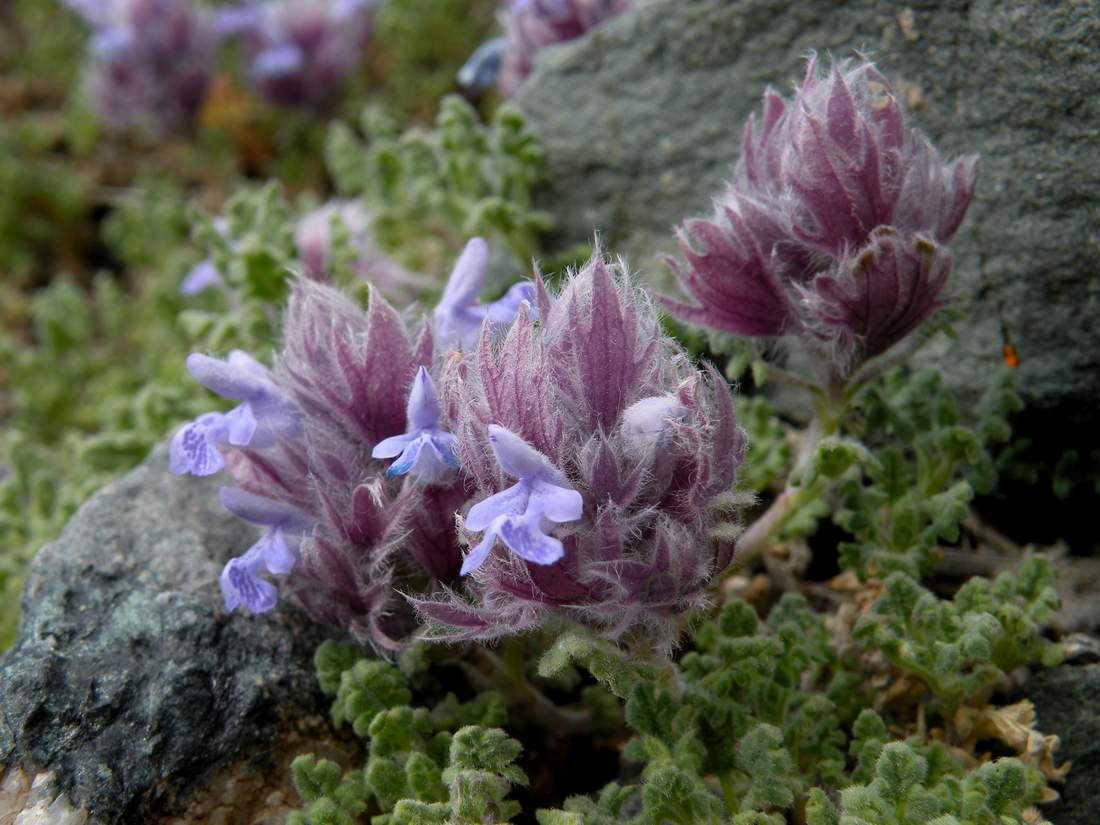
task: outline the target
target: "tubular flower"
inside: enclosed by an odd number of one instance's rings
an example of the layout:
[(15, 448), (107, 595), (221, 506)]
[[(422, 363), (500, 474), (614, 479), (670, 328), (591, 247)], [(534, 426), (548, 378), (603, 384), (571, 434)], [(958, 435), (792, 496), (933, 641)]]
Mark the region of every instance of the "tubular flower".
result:
[(442, 346), (470, 349), (475, 346), (483, 325), (487, 321), (490, 328), (498, 330), (512, 323), (523, 302), (533, 307), (534, 287), (530, 282), (521, 282), (512, 286), (501, 298), (488, 304), (479, 304), (479, 296), (485, 285), (489, 255), (488, 244), (482, 239), (476, 236), (468, 242), (453, 269), (443, 294), (434, 312), (434, 327), (436, 339)]
[(407, 412), (407, 428), (405, 433), (385, 439), (377, 444), (372, 451), (372, 458), (399, 458), (387, 471), (387, 475), (401, 475), (407, 473), (425, 483), (433, 483), (445, 475), (448, 469), (457, 469), (459, 465), (454, 450), (455, 437), (439, 428), (440, 408), (436, 389), (426, 368), (420, 365), (410, 391)]
[(268, 528), (258, 542), (241, 556), (233, 559), (224, 567), (220, 581), (226, 609), (231, 611), (242, 604), (253, 613), (267, 612), (275, 605), (277, 598), (276, 588), (258, 576), (261, 567), (273, 574), (289, 574), (296, 564), (302, 535), (312, 529), (312, 522), (293, 509), (239, 489), (224, 486), (218, 494), (222, 504), (235, 515), (245, 520)]
[(80, 14), (93, 30), (85, 79), (87, 95), (94, 109), (107, 124), (116, 127), (145, 127), (157, 132), (166, 132), (188, 127), (199, 110), (213, 75), (217, 36), (213, 20), (206, 11), (185, 0), (70, 0), (68, 5)]
[[(743, 446), (728, 388), (714, 372), (699, 373), (676, 343), (662, 334), (655, 310), (636, 292), (620, 269), (597, 253), (580, 272), (572, 275), (560, 294), (552, 297), (539, 281), (535, 286), (539, 325), (524, 308), (502, 341), (484, 329), (472, 357), (449, 360), (441, 378), (441, 398), (453, 424), (459, 461), (478, 493), (462, 524), (466, 533), (483, 534), (465, 560), (466, 592), (413, 600), (442, 638), (489, 638), (528, 630), (556, 613), (585, 623), (614, 639), (629, 631), (650, 631), (658, 645), (672, 642), (676, 614), (702, 603), (708, 579), (728, 563), (731, 548), (710, 541), (712, 501), (732, 484)], [(492, 552), (498, 538), (509, 552)]]
[(375, 0), (272, 0), (261, 5), (252, 5), (223, 14), (220, 21), (223, 33), (240, 35), (250, 60), (248, 71), (254, 86), (265, 99), (278, 106), (323, 111), (334, 103), (346, 80), (356, 68), (369, 42), (373, 26)]
[(558, 561), (564, 553), (562, 542), (545, 533), (550, 523), (563, 523), (579, 520), (583, 509), (583, 499), (577, 491), (570, 488), (562, 475), (544, 456), (506, 428), (490, 425), (489, 440), (498, 464), (510, 476), (517, 479), (516, 484), (483, 500), (471, 508), (465, 519), (465, 529), (485, 533), (484, 539), (465, 559), (461, 571), (464, 575), (476, 569), (484, 562), (498, 537), (515, 553), (530, 562), (547, 565)]
[(246, 353), (235, 349), (225, 361), (197, 353), (188, 356), (187, 366), (193, 377), (206, 387), (224, 397), (243, 402), (226, 413), (207, 413), (179, 429), (170, 442), (170, 469), (177, 474), (210, 475), (225, 467), (225, 459), (220, 448), (231, 446), (264, 448), (284, 439), (294, 438), (299, 433), (299, 417), (297, 407), (276, 388), (265, 368)]
[(770, 90), (765, 93), (762, 116), (749, 118), (742, 142), (742, 153), (726, 192), (718, 198), (712, 218), (688, 221), (678, 235), (686, 266), (671, 262), (675, 274), (695, 304), (662, 299), (669, 311), (689, 322), (744, 336), (798, 335), (827, 351), (843, 372), (897, 344), (943, 303), (941, 296), (952, 262), (946, 246), (958, 229), (974, 194), (979, 162), (973, 155), (946, 164), (924, 136), (905, 125), (904, 114), (891, 85), (869, 61), (839, 61), (822, 77), (812, 56), (803, 82), (789, 102)]

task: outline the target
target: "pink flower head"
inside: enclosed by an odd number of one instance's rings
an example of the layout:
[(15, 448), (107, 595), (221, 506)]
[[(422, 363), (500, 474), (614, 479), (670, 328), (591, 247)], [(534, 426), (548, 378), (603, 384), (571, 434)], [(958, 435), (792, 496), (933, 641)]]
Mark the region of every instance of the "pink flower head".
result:
[(119, 128), (139, 126), (162, 132), (184, 128), (190, 124), (201, 106), (213, 74), (217, 35), (212, 17), (207, 11), (185, 0), (71, 0), (68, 4), (78, 12), (93, 29), (85, 78), (86, 91), (93, 107), (108, 125)]
[[(432, 338), (427, 328), (414, 341), (401, 318), (378, 293), (372, 293), (366, 313), (329, 286), (302, 278), (294, 286), (284, 324), (284, 346), (267, 381), (296, 410), (298, 428), (294, 438), (279, 432), (270, 441), (219, 444), (235, 486), (221, 495), (227, 507), (245, 519), (272, 527), (259, 543), (228, 565), (221, 580), (228, 605), (243, 604), (254, 610), (269, 610), (275, 596), (274, 586), (259, 577), (264, 570), (284, 576), (283, 590), (321, 621), (346, 628), (381, 647), (398, 646), (414, 627), (396, 587), (430, 593), (436, 582), (454, 578), (462, 561), (454, 530), (454, 514), (468, 498), (456, 474), (445, 483), (409, 484), (399, 475), (387, 474), (386, 462), (372, 458), (372, 451), (408, 426), (443, 431), (446, 421), (439, 415), (428, 421)], [(290, 512), (298, 519), (292, 524), (270, 515)]]
[(464, 519), (464, 531), (482, 535), (465, 559), (466, 593), (413, 600), (443, 638), (488, 638), (531, 629), (556, 612), (585, 623), (614, 638), (632, 629), (649, 628), (659, 644), (671, 641), (675, 615), (702, 602), (707, 580), (728, 562), (730, 548), (711, 543), (711, 501), (733, 483), (743, 444), (727, 385), (711, 370), (700, 374), (675, 342), (662, 334), (656, 311), (633, 287), (618, 265), (605, 261), (600, 251), (553, 296), (536, 283), (537, 326), (524, 308), (502, 341), (483, 330), (475, 354), (448, 362), (441, 379), (441, 400), (453, 423), (461, 466), (478, 492)]
[(790, 102), (768, 89), (761, 117), (751, 117), (745, 129), (740, 159), (725, 194), (718, 198), (712, 218), (689, 221), (678, 235), (687, 267), (672, 262), (673, 271), (695, 303), (662, 300), (671, 312), (689, 322), (744, 336), (776, 336), (791, 333), (831, 346), (827, 354), (840, 361), (841, 372), (899, 342), (943, 303), (939, 297), (951, 268), (946, 246), (958, 229), (974, 194), (979, 162), (973, 155), (946, 164), (925, 137), (905, 125), (904, 113), (891, 85), (869, 61), (840, 61), (821, 77), (816, 58), (811, 56), (803, 82)]
[(279, 106), (320, 111), (328, 109), (338, 97), (346, 80), (357, 67), (369, 42), (373, 26), (375, 0), (272, 0), (264, 4), (247, 7), (222, 17), (222, 31), (241, 36), (250, 58), (249, 74), (256, 89), (270, 102)]

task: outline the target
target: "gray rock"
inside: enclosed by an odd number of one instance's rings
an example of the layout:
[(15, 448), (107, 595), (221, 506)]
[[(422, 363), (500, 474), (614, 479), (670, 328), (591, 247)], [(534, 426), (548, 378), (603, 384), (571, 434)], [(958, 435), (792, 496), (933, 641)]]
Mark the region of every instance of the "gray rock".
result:
[(1038, 731), (1060, 735), (1061, 743), (1056, 755), (1059, 761), (1068, 760), (1073, 763), (1058, 801), (1042, 807), (1042, 813), (1055, 825), (1095, 825), (1098, 816), (1097, 786), (1100, 781), (1100, 665), (1093, 664), (1085, 666), (1064, 665), (1037, 673), (1028, 681), (1025, 691), (1036, 707)]
[(278, 734), (290, 722), (325, 709), (312, 669), (312, 652), (325, 635), (300, 612), (286, 606), (260, 617), (224, 612), (217, 582), (222, 564), (255, 541), (254, 529), (226, 513), (215, 496), (221, 479), (180, 478), (169, 473), (163, 446), (127, 476), (101, 490), (77, 512), (59, 539), (37, 553), (24, 588), (22, 625), (16, 645), (0, 659), (0, 764), (49, 769), (72, 801), (103, 823), (143, 822), (185, 804), (189, 796), (232, 762), (268, 759)]
[(1052, 3), (1041, 0), (932, 0), (906, 7), (868, 0), (651, 0), (573, 43), (544, 52), (516, 100), (544, 144), (549, 166), (543, 204), (557, 219), (556, 242), (562, 246), (590, 239), (594, 229), (656, 284), (668, 281), (652, 254), (673, 251), (672, 228), (686, 216), (705, 212), (738, 156), (743, 120), (757, 108), (765, 85), (785, 91), (802, 76), (804, 56), (810, 49), (846, 57), (859, 48), (871, 54), (907, 101), (914, 121), (949, 156), (978, 151), (984, 163), (977, 198), (953, 247), (956, 263), (953, 285), (967, 314), (958, 342), (939, 341), (924, 357), (942, 368), (951, 385), (964, 391), (985, 385), (989, 369), (999, 362), (1006, 330), (1020, 356), (1019, 385), (1032, 408), (1061, 423), (1095, 421), (1100, 387), (1100, 4), (1092, 0)]

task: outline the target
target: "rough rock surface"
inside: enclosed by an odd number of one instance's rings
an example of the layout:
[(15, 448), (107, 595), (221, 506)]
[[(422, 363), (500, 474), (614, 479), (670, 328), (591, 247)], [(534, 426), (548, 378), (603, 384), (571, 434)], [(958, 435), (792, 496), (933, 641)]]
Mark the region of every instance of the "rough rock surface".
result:
[(217, 583), (222, 564), (255, 541), (254, 529), (228, 515), (217, 501), (218, 479), (179, 478), (167, 472), (166, 449), (160, 448), (130, 474), (100, 491), (78, 511), (59, 539), (37, 554), (23, 592), (23, 619), (16, 645), (0, 659), (0, 764), (48, 769), (74, 805), (102, 823), (150, 822), (158, 815), (180, 809), (230, 765), (246, 761), (262, 767), (291, 720), (297, 723), (326, 709), (312, 670), (312, 652), (324, 634), (301, 613), (285, 606), (263, 617), (225, 613)]
[(1059, 761), (1068, 760), (1073, 763), (1061, 792), (1061, 799), (1042, 808), (1042, 813), (1055, 825), (1094, 825), (1097, 821), (1097, 784), (1100, 779), (1100, 663), (1083, 666), (1064, 665), (1037, 673), (1028, 681), (1025, 693), (1036, 704), (1037, 728), (1045, 733), (1057, 733), (1062, 741), (1056, 755)]
[(956, 262), (953, 286), (968, 317), (959, 340), (926, 353), (958, 389), (984, 386), (990, 368), (1000, 360), (1006, 331), (1020, 356), (1019, 385), (1031, 407), (1064, 424), (1097, 421), (1095, 398), (1100, 397), (1100, 18), (1095, 0), (974, 0), (930, 0), (911, 6), (866, 0), (650, 0), (581, 40), (543, 52), (516, 101), (545, 145), (549, 168), (543, 206), (555, 215), (560, 245), (586, 241), (598, 229), (611, 249), (628, 254), (631, 264), (657, 284), (667, 277), (651, 254), (673, 249), (672, 228), (688, 215), (705, 212), (739, 154), (742, 125), (769, 83), (785, 93), (802, 76), (804, 55), (811, 50), (847, 57), (860, 48), (876, 60), (906, 100), (914, 121), (949, 156), (978, 151), (983, 163), (976, 201), (953, 247)]

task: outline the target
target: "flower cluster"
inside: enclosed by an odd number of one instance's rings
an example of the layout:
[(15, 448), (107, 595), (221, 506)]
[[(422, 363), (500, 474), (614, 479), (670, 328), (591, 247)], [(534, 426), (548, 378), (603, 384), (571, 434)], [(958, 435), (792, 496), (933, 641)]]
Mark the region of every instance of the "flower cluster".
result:
[(215, 12), (192, 0), (65, 0), (93, 29), (85, 82), (91, 104), (106, 123), (116, 127), (145, 127), (160, 133), (188, 128), (200, 111), (213, 78), (219, 45), (232, 37), (239, 40), (248, 61), (247, 74), (258, 94), (275, 105), (318, 111), (327, 110), (338, 97), (348, 76), (356, 68), (371, 36), (375, 7), (380, 0), (270, 0), (226, 7)]
[(702, 602), (705, 583), (729, 561), (731, 546), (711, 540), (713, 499), (731, 487), (743, 445), (728, 388), (715, 372), (699, 373), (676, 343), (662, 334), (656, 311), (635, 290), (621, 268), (598, 253), (554, 296), (540, 280), (515, 287), (497, 303), (477, 303), (488, 254), (483, 240), (473, 239), (457, 263), (433, 322), (411, 337), (403, 319), (374, 291), (366, 314), (334, 289), (306, 278), (296, 282), (285, 320), (285, 343), (271, 372), (238, 351), (224, 361), (192, 354), (187, 365), (200, 383), (241, 404), (227, 413), (210, 413), (183, 427), (171, 441), (171, 468), (178, 473), (210, 474), (225, 465), (235, 485), (222, 490), (222, 501), (234, 514), (268, 529), (256, 545), (227, 565), (221, 580), (227, 608), (243, 605), (258, 613), (275, 605), (276, 589), (261, 573), (286, 576), (286, 589), (318, 619), (345, 627), (383, 647), (398, 645), (414, 628), (410, 602), (443, 638), (489, 638), (532, 628), (555, 614), (588, 624), (616, 639), (629, 631), (654, 631), (655, 644), (669, 643), (675, 615)]
[(971, 155), (946, 164), (925, 137), (905, 124), (902, 108), (888, 81), (868, 62), (838, 61), (823, 78), (811, 56), (803, 82), (790, 102), (767, 90), (761, 119), (750, 118), (744, 133), (741, 158), (712, 218), (688, 221), (679, 236), (687, 267), (672, 263), (676, 275), (696, 304), (665, 299), (664, 305), (683, 320), (743, 336), (798, 335), (818, 346), (843, 372), (897, 344), (943, 304), (941, 294), (952, 267), (947, 246), (961, 224), (974, 193), (979, 161)]
[(549, 46), (578, 38), (592, 28), (620, 14), (634, 4), (636, 0), (511, 0), (501, 14), (505, 36), (488, 41), (475, 52), (459, 72), (458, 81), (467, 88), (484, 89), (496, 84), (504, 95), (512, 95), (531, 71), (537, 53)]
[(476, 501), (463, 518), (462, 531), (473, 546), (462, 567), (470, 576), (463, 594), (452, 590), (437, 598), (415, 600), (422, 615), (439, 623), (442, 638), (490, 638), (536, 627), (553, 614), (586, 624), (613, 639), (642, 630), (658, 645), (671, 641), (675, 616), (701, 603), (709, 577), (728, 563), (731, 547), (710, 541), (713, 498), (731, 488), (743, 445), (727, 386), (715, 372), (699, 373), (676, 343), (662, 334), (656, 312), (635, 290), (619, 265), (605, 261), (599, 251), (554, 297), (538, 282), (535, 306), (524, 305), (503, 340), (495, 340), (486, 325), (470, 358), (447, 360), (442, 377), (443, 406), (457, 436), (457, 455), (464, 474), (477, 489)]
[(69, 0), (68, 4), (83, 17), (93, 31), (85, 80), (88, 97), (97, 112), (107, 124), (116, 127), (141, 127), (163, 132), (183, 128), (191, 122), (201, 106), (213, 75), (217, 36), (214, 20), (206, 11), (185, 0)]
[(243, 6), (223, 11), (219, 19), (222, 33), (240, 36), (249, 61), (247, 73), (254, 87), (269, 102), (282, 107), (324, 111), (333, 104), (348, 77), (357, 66), (371, 37), (376, 0), (270, 0), (264, 4)]

